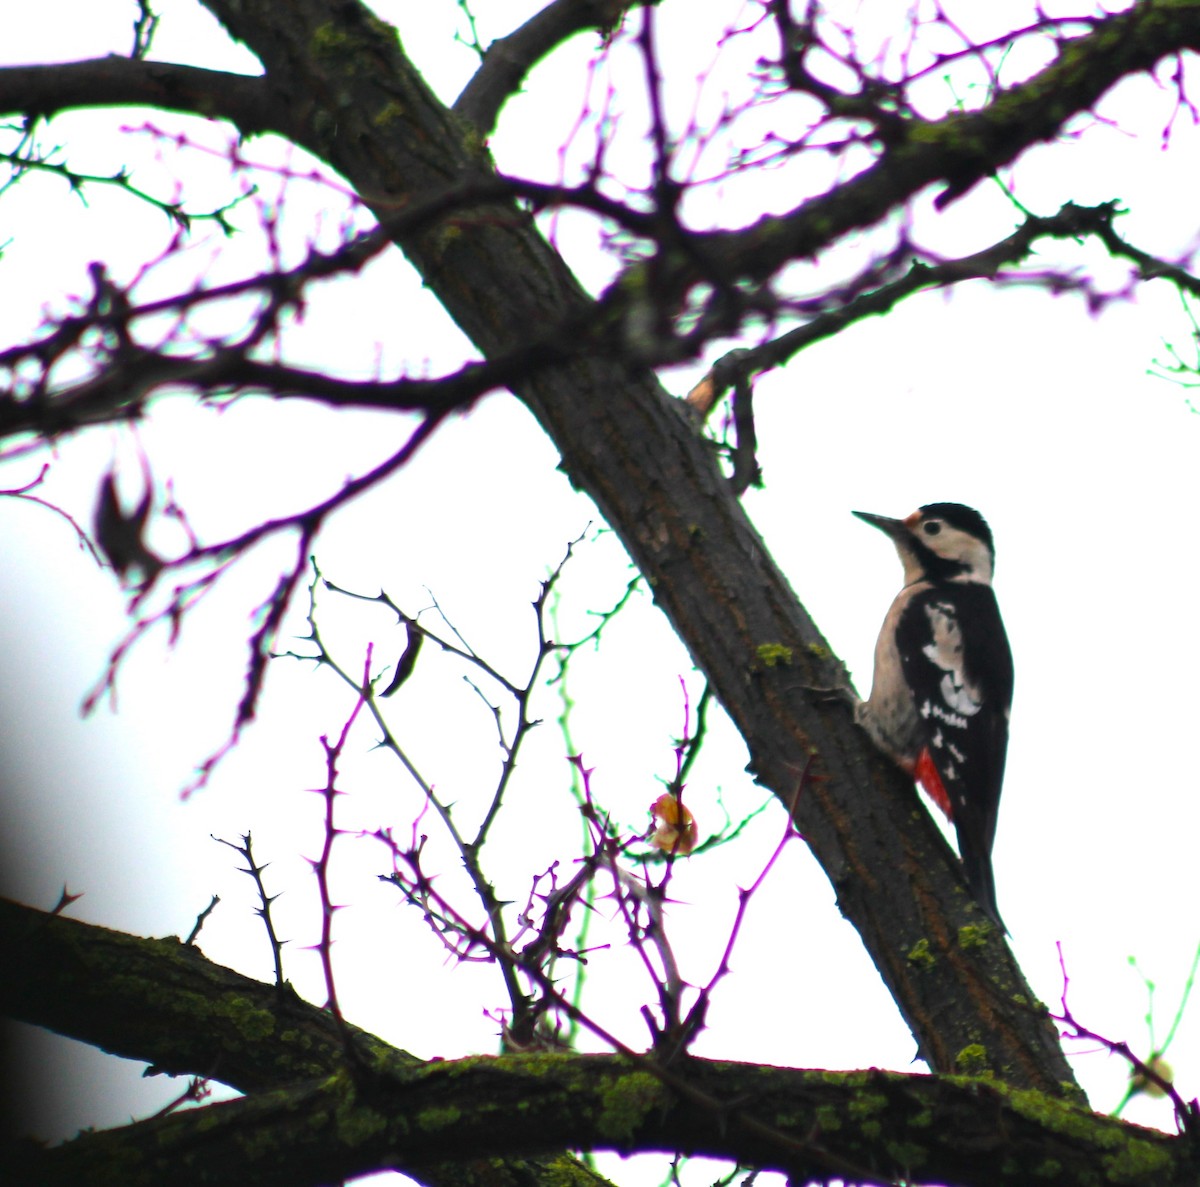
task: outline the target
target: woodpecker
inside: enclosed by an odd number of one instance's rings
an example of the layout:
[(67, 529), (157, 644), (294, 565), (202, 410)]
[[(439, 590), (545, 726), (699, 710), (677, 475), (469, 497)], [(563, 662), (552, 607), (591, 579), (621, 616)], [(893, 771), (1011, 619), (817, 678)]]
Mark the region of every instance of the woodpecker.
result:
[(876, 646), (871, 698), (857, 703), (855, 717), (877, 745), (916, 780), (954, 825), (966, 880), (979, 906), (1005, 932), (996, 904), (991, 857), (1005, 764), (1014, 676), (1010, 648), (991, 583), (994, 565), (993, 533), (976, 510), (957, 503), (932, 503), (901, 520), (858, 511), (852, 514), (890, 536), (904, 569), (903, 586), (886, 615)]

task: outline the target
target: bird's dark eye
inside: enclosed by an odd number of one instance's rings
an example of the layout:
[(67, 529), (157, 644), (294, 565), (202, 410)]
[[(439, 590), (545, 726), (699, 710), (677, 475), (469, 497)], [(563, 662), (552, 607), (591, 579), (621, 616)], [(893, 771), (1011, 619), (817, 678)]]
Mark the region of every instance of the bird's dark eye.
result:
[(932, 520), (924, 523), (922, 526), (924, 533), (929, 536), (935, 536), (940, 533), (942, 526), (941, 520)]

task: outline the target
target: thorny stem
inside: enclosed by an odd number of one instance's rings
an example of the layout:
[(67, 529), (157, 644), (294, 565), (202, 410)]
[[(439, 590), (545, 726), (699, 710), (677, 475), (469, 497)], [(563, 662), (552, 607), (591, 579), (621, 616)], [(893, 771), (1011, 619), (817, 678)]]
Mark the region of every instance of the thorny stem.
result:
[[(571, 727), (571, 717), (575, 703), (568, 686), (568, 669), (571, 650), (558, 655), (558, 670), (547, 682), (558, 684), (560, 708), (557, 720), (564, 745), (564, 754), (578, 754)], [(584, 885), (581, 899), (584, 909), (581, 913), (574, 939), (574, 949), (579, 952), (586, 950), (591, 926), (595, 893), (593, 881), (589, 878)], [(569, 1003), (575, 1008), (580, 1007), (586, 980), (586, 966), (581, 962), (574, 962)], [(581, 772), (571, 763), (572, 773), (570, 789), (578, 805), (582, 808), (586, 803)], [(568, 1014), (568, 1030), (565, 1036), (566, 1045), (572, 1049), (576, 1044), (580, 1024)], [(558, 637), (558, 594), (550, 607), (553, 632)], [(590, 836), (588, 818), (581, 812), (580, 821), (583, 843), (586, 844)], [(635, 585), (631, 582), (622, 601), (628, 598)], [(551, 971), (554, 966), (552, 957), (547, 967)]]
[[(479, 654), (431, 596), (432, 604), (450, 632), (453, 639), (441, 637), (401, 610), (385, 592), (372, 596), (355, 593), (324, 579), (325, 588), (351, 598), (382, 604), (392, 611), (411, 633), (415, 629), (445, 652), (475, 667), (505, 690), (514, 700), (515, 722), (510, 736), (506, 736), (500, 706), (493, 704), (473, 681), (467, 681), (488, 707), (496, 725), (505, 760), (479, 826), (470, 838), (464, 835), (452, 817), (450, 809), (436, 794), (432, 785), (419, 775), (386, 722), (373, 690), (368, 696), (368, 709), (381, 732), (383, 745), (398, 757), (438, 814), (460, 854), (499, 950), (509, 951), (510, 941), (499, 898), (482, 867), (481, 854), (511, 783), (525, 739), (541, 721), (530, 716), (529, 707), (547, 656), (581, 644), (558, 644), (546, 632), (547, 607), (563, 571), (584, 534), (571, 541), (563, 557), (542, 584), (533, 605), (537, 633), (536, 651), (528, 676), (521, 682), (512, 681)], [(510, 961), (502, 959), (500, 964), (513, 1013), (513, 1031), (520, 1031), (526, 1022), (530, 1006)], [(322, 642), (315, 620), (315, 579), (310, 591), (310, 637), (318, 649), (318, 657), (349, 684), (351, 678), (335, 663)], [(588, 638), (598, 637), (602, 622)], [(634, 588), (632, 582), (621, 605)]]
[[(1148, 1000), (1145, 1018), (1148, 1029), (1149, 1049), (1145, 1062), (1166, 1079), (1170, 1078), (1168, 1071), (1160, 1061), (1171, 1046), (1183, 1017), (1194, 985), (1197, 969), (1200, 965), (1200, 944), (1195, 951), (1179, 1004), (1166, 1037), (1161, 1044), (1156, 1042), (1154, 1034), (1154, 995), (1155, 985), (1141, 972), (1132, 956), (1128, 961), (1138, 972), (1147, 988)], [(1148, 1081), (1133, 1069), (1125, 1095), (1112, 1111), (1113, 1117), (1118, 1117), (1134, 1096), (1146, 1089), (1148, 1083), (1160, 1087), (1152, 1081)]]
[(278, 938), (271, 915), (271, 907), (278, 895), (267, 895), (263, 875), (268, 865), (258, 865), (253, 857), (251, 834), (248, 832), (242, 836), (240, 844), (220, 838), (214, 837), (219, 843), (231, 848), (246, 860), (246, 867), (240, 871), (251, 877), (258, 893), (259, 903), (255, 913), (263, 920), (273, 957), (276, 987), (282, 989), (285, 983), (282, 964), (282, 950), (284, 942)]
[[(370, 680), (363, 684), (363, 702), (381, 734), (380, 745), (395, 755), (423, 793), (426, 802), (433, 807), (462, 858), (476, 895), (482, 906), (498, 950), (505, 953), (509, 947), (501, 903), (480, 865), (478, 836), (474, 841), (465, 838), (453, 818), (449, 805), (445, 804), (410, 759), (386, 721)], [(323, 579), (313, 560), (313, 579), (310, 587), (309, 638), (317, 650), (316, 659), (352, 687), (356, 687), (354, 680), (334, 659), (322, 640), (316, 617), (316, 587)], [(525, 1008), (525, 998), (511, 961), (502, 959), (499, 963), (507, 994), (516, 1012)], [(428, 631), (424, 631), (425, 636), (453, 653), (476, 664), (505, 684), (504, 679), (471, 651), (449, 646)], [(370, 598), (343, 590), (326, 581), (326, 588), (362, 600), (380, 602), (393, 608), (404, 621), (411, 621), (383, 594)], [(505, 769), (515, 765), (515, 752), (506, 759)], [(289, 654), (298, 659), (310, 659), (315, 657)]]
[(541, 723), (541, 719), (531, 719), (528, 713), (530, 701), (547, 657), (555, 650), (556, 644), (546, 635), (545, 620), (547, 600), (571, 555), (572, 547), (579, 542), (580, 537), (568, 544), (568, 550), (553, 572), (541, 583), (539, 593), (533, 604), (537, 634), (537, 651), (529, 674), (523, 685), (511, 690), (516, 703), (516, 721), (511, 742), (505, 744), (498, 707), (493, 707), (501, 743), (506, 757), (490, 804), (477, 831), (472, 847), (476, 851), (481, 849), (500, 809), (504, 795), (516, 768), (518, 752), (528, 733)]
[[(477, 927), (455, 908), (420, 867), (422, 846), (414, 823), (412, 844), (406, 852), (394, 843), (388, 831), (373, 834), (391, 847), (394, 859), (411, 867), (411, 878), (399, 869), (387, 878), (418, 906), (439, 935), (458, 934), (466, 946), (455, 950), (462, 959), (474, 948), (481, 948), (501, 967), (514, 1009), (514, 1022), (535, 1021), (550, 1008), (644, 1066), (676, 1090), (725, 1115), (733, 1106), (700, 1095), (668, 1067), (700, 1030), (709, 997), (728, 967), (747, 907), (794, 832), (791, 824), (754, 883), (739, 893), (739, 907), (719, 968), (699, 994), (685, 1020), (681, 1018), (682, 983), (663, 930), (663, 886), (635, 884), (619, 864), (620, 842), (591, 799), (590, 770), (577, 755), (572, 760), (583, 780), (585, 817), (591, 824), (593, 843), (580, 871), (564, 885), (558, 885), (552, 868), (535, 880), (521, 926), (527, 928), (541, 880), (550, 879), (544, 920), (531, 941), (519, 950), (508, 938), (492, 888), (486, 882), (477, 856), (451, 819), (449, 809), (414, 770), (414, 776), (463, 855), (485, 913), (485, 922)], [(549, 969), (572, 902), (577, 901), (601, 864), (613, 874), (616, 898), (630, 935), (658, 990), (664, 1022), (653, 1024), (655, 1056), (638, 1055), (561, 990)], [(403, 758), (403, 752), (384, 721), (372, 687), (370, 650), (361, 680), (356, 682), (334, 661), (317, 627), (315, 597), (322, 578), (314, 562), (310, 594), (310, 638), (317, 652), (315, 658), (358, 692), (355, 708), (335, 745), (322, 738), (327, 757), (325, 850), (315, 864), (319, 874), (328, 870), (329, 852), (337, 834), (332, 809), (337, 794), (336, 765), (351, 725), (364, 705), (382, 731), (385, 745)], [(695, 727), (684, 681), (685, 710), (684, 737), (675, 743), (675, 785), (681, 788), (704, 733), (703, 715), (710, 697), (707, 687), (698, 704)], [(333, 904), (326, 874), (321, 882), (324, 923), (320, 945), (332, 1010), (337, 1010), (331, 963)], [(491, 667), (454, 631), (459, 643), (446, 649), (488, 672)], [(534, 604), (540, 618), (548, 610), (559, 563)], [(661, 977), (648, 958), (647, 942), (655, 945), (664, 964)], [(771, 1127), (750, 1116), (744, 1119), (753, 1131), (773, 1135)], [(539, 656), (554, 649), (539, 622)], [(525, 978), (535, 993), (524, 996), (518, 976)], [(806, 766), (796, 789), (799, 796), (810, 773)], [(395, 607), (382, 593), (378, 598), (361, 598)], [(644, 908), (649, 922), (642, 926), (636, 915)], [(839, 1164), (834, 1170), (845, 1173), (853, 1168)], [(531, 684), (539, 669), (540, 657), (531, 674)], [(527, 1025), (520, 1033), (534, 1036)]]
[[(710, 1111), (724, 1123), (732, 1115), (751, 1132), (771, 1140), (782, 1147), (826, 1160), (831, 1172), (855, 1179), (872, 1178), (866, 1169), (830, 1155), (811, 1143), (798, 1141), (746, 1111), (743, 1101), (724, 1102), (695, 1087), (688, 1079), (685, 1071), (672, 1070), (672, 1062), (687, 1043), (683, 1042), (668, 1049), (665, 1044), (656, 1044), (653, 1055), (636, 1051), (564, 996), (548, 972), (538, 963), (522, 961), (520, 955), (498, 946), (494, 939), (481, 930), (473, 929), (430, 883), (426, 882), (422, 889), (443, 918), (456, 921), (473, 944), (483, 946), (499, 964), (510, 960), (520, 968), (546, 999), (573, 1021), (686, 1099)], [(786, 836), (768, 862), (768, 869), (773, 864), (786, 841)], [(747, 894), (752, 894), (765, 877), (765, 869)], [(588, 771), (577, 758), (581, 771), (586, 775)], [(597, 851), (592, 860), (601, 860), (601, 854)], [(601, 844), (607, 843), (602, 831)], [(745, 913), (743, 904), (739, 918)]]
[(206, 221), (216, 224), (225, 236), (233, 236), (235, 228), (229, 217), (234, 208), (249, 197), (249, 193), (239, 195), (223, 205), (206, 212), (188, 212), (181, 203), (161, 199), (133, 184), (127, 171), (123, 169), (113, 174), (90, 174), (77, 171), (63, 163), (50, 160), (48, 156), (32, 155), (32, 145), (26, 140), (16, 151), (0, 153), (0, 162), (7, 162), (10, 171), (8, 179), (0, 186), (0, 196), (22, 180), (27, 173), (42, 172), (59, 177), (86, 203), (83, 190), (90, 185), (111, 186), (163, 213), (182, 229), (189, 229), (193, 223)]
[(338, 787), (338, 763), (353, 725), (370, 694), (370, 672), (373, 644), (368, 644), (357, 699), (335, 743), (331, 745), (326, 734), (320, 739), (326, 758), (326, 785), (318, 791), (324, 802), (324, 832), (322, 850), (319, 858), (310, 861), (317, 878), (322, 910), (322, 926), (318, 948), (325, 980), (327, 998), (326, 1007), (335, 1019), (342, 1034), (348, 1053), (354, 1054), (349, 1031), (338, 1002), (332, 962), (333, 918), (340, 905), (333, 903), (330, 886), (329, 871), (333, 845), (340, 832), (335, 825), (335, 799), (343, 793)]
[(1166, 1037), (1161, 1045), (1157, 1050), (1157, 1054), (1162, 1054), (1171, 1046), (1183, 1016), (1192, 991), (1194, 987), (1197, 971), (1200, 966), (1200, 944), (1194, 952), (1193, 958), (1181, 997), (1180, 1002)]
[[(572, 951), (563, 951), (558, 943), (575, 902), (590, 901), (595, 872), (602, 866), (612, 875), (619, 914), (658, 995), (661, 1021), (648, 1021), (662, 1054), (682, 1051), (701, 1025), (711, 987), (694, 1003), (685, 1023), (682, 999), (685, 987), (666, 934), (663, 914), (675, 853), (661, 854), (668, 866), (656, 884), (643, 861), (645, 883), (623, 868), (620, 857), (624, 847), (592, 800), (589, 770), (578, 755), (571, 760), (582, 782), (583, 817), (591, 840), (580, 871), (560, 886), (554, 866), (534, 879), (526, 907), (517, 914), (518, 930), (511, 935), (501, 902), (483, 870), (482, 851), (513, 775), (522, 741), (536, 723), (527, 710), (547, 655), (561, 655), (555, 679), (563, 682), (570, 657), (583, 641), (556, 644), (547, 630), (546, 614), (554, 621), (557, 582), (582, 536), (570, 542), (565, 555), (543, 583), (534, 603), (537, 651), (525, 682), (510, 681), (474, 649), (433, 598), (433, 604), (451, 634), (444, 638), (399, 608), (385, 592), (369, 596), (342, 589), (322, 576), (314, 561), (309, 591), (309, 638), (316, 655), (287, 654), (297, 659), (315, 659), (360, 695), (381, 734), (381, 745), (395, 754), (420, 788), (426, 805), (435, 811), (460, 854), (485, 920), (476, 927), (439, 895), (422, 867), (423, 838), (414, 824), (412, 844), (406, 849), (392, 840), (390, 829), (372, 834), (392, 848), (395, 872), (388, 877), (422, 912), (438, 937), (458, 959), (472, 959), (471, 950), (482, 947), (499, 964), (513, 1016), (505, 1034), (519, 1047), (538, 1040), (536, 1023), (551, 1007), (574, 1026), (578, 1025), (580, 977), (576, 977), (568, 1011), (560, 1006), (569, 996), (556, 991), (551, 999), (526, 993), (522, 981), (534, 967), (552, 984), (551, 968), (560, 955), (581, 961), (586, 947), (581, 940)], [(488, 706), (499, 731), (505, 760), (480, 824), (471, 837), (463, 833), (444, 800), (414, 766), (385, 720), (375, 687), (384, 674), (357, 681), (335, 660), (318, 626), (316, 600), (321, 585), (337, 594), (385, 606), (407, 630), (410, 648), (414, 631), (508, 690), (516, 702), (517, 722), (510, 737), (504, 733), (502, 712), (473, 680), (467, 681)], [(704, 739), (712, 691), (706, 685), (693, 712), (686, 679), (680, 678), (684, 705), (683, 735), (674, 743), (674, 775), (667, 787), (678, 798)], [(608, 611), (584, 640), (596, 638), (618, 610)], [(545, 900), (541, 925), (534, 924), (536, 898)], [(632, 592), (632, 582), (617, 605), (625, 605)], [(741, 915), (760, 878), (744, 896)], [(517, 945), (532, 928), (535, 934), (522, 948)], [(464, 940), (462, 946), (449, 942), (455, 935)]]
[(1052, 271), (1010, 272), (1005, 270), (1025, 259), (1039, 238), (1080, 239), (1094, 235), (1114, 257), (1125, 259), (1136, 265), (1140, 279), (1166, 279), (1181, 291), (1200, 297), (1200, 279), (1179, 265), (1158, 258), (1125, 241), (1114, 231), (1113, 220), (1121, 213), (1116, 202), (1106, 202), (1090, 208), (1067, 202), (1054, 216), (1029, 216), (1006, 238), (981, 251), (952, 259), (923, 259), (912, 245), (903, 244), (883, 272), (893, 272), (908, 262), (904, 274), (891, 279), (863, 274), (849, 285), (809, 303), (793, 303), (794, 311), (806, 318), (799, 326), (753, 347), (735, 349), (716, 361), (687, 397), (687, 402), (704, 419), (726, 391), (751, 377), (786, 364), (804, 349), (832, 337), (865, 318), (887, 313), (908, 297), (931, 289), (948, 288), (971, 279), (1048, 287), (1052, 291), (1080, 291), (1094, 309), (1117, 296), (1095, 291), (1082, 279)]
[(760, 888), (787, 845), (793, 839), (801, 836), (794, 824), (796, 806), (810, 779), (816, 755), (810, 755), (798, 778), (796, 787), (789, 805), (783, 833), (775, 848), (753, 883), (747, 889), (738, 889), (738, 906), (720, 962), (713, 975), (701, 991), (685, 1025), (689, 1030), (701, 1020), (717, 984), (731, 971), (731, 959), (750, 901)]

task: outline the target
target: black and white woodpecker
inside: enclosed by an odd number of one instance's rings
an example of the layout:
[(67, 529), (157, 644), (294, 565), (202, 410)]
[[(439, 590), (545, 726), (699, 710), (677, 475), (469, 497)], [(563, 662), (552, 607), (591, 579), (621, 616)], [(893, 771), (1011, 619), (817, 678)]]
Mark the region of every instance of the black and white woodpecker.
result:
[(932, 503), (900, 520), (858, 511), (853, 514), (890, 536), (904, 569), (903, 586), (886, 615), (876, 646), (872, 691), (868, 700), (857, 702), (856, 718), (879, 748), (915, 778), (954, 824), (967, 883), (979, 905), (1002, 930), (1006, 930), (997, 909), (991, 859), (1005, 764), (1014, 676), (1011, 652), (991, 583), (994, 569), (993, 533), (975, 509), (954, 503)]

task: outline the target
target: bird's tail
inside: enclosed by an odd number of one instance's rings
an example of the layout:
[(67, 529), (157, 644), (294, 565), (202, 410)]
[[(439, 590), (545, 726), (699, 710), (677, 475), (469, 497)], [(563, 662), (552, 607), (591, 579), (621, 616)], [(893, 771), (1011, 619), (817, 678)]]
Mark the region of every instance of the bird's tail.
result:
[(996, 901), (995, 887), (990, 855), (976, 853), (973, 846), (964, 838), (962, 831), (959, 831), (959, 844), (966, 881), (977, 903), (988, 917), (1004, 934), (1008, 934), (1008, 930), (999, 913)]

